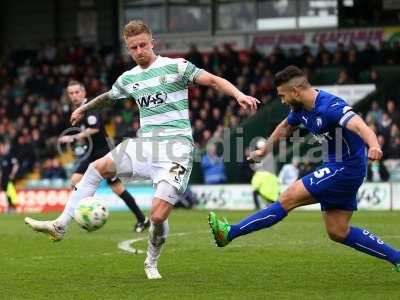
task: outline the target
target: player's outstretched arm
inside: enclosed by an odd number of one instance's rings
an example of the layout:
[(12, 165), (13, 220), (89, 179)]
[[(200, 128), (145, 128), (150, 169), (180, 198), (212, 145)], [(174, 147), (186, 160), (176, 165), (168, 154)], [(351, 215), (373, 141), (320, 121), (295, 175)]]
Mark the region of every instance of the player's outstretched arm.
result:
[(372, 160), (377, 160), (381, 159), (383, 154), (376, 135), (373, 130), (366, 125), (362, 118), (357, 115), (350, 119), (346, 125), (346, 128), (355, 133), (359, 135), (368, 146), (368, 158)]
[(83, 117), (86, 111), (94, 109), (98, 109), (103, 108), (103, 107), (112, 105), (115, 101), (110, 97), (109, 92), (106, 92), (96, 97), (92, 100), (74, 110), (72, 114), (71, 115), (70, 121), (72, 125), (76, 125)]
[(261, 102), (253, 97), (245, 95), (239, 90), (235, 86), (225, 79), (215, 75), (203, 70), (199, 74), (195, 79), (195, 83), (202, 85), (211, 87), (229, 96), (234, 97), (242, 108), (247, 109), (254, 111), (257, 109), (257, 105)]
[(290, 137), (293, 133), (293, 132), (297, 127), (298, 126), (293, 126), (288, 123), (287, 118), (285, 118), (275, 129), (263, 147), (254, 151), (251, 152), (247, 158), (248, 160), (252, 161), (256, 161), (265, 156), (270, 152), (271, 152), (276, 144), (279, 143), (280, 139)]
[(78, 140), (86, 138), (99, 132), (99, 129), (95, 128), (87, 128), (81, 132), (78, 133), (73, 135), (65, 135), (59, 138), (58, 141), (59, 143), (63, 144), (67, 143), (71, 143), (75, 140)]

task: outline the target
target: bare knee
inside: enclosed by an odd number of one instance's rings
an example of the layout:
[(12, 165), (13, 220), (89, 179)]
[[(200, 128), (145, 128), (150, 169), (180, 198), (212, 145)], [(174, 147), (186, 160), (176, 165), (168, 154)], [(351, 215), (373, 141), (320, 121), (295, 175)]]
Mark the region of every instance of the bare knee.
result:
[(166, 221), (169, 215), (170, 208), (161, 207), (159, 204), (159, 206), (153, 207), (151, 211), (150, 212), (150, 219), (153, 224), (161, 224), (165, 221)]
[(326, 230), (331, 240), (338, 242), (343, 242), (347, 237), (350, 229), (349, 225), (352, 214), (352, 211), (347, 211), (336, 209), (332, 209), (324, 212), (324, 218)]
[(288, 212), (289, 212), (297, 207), (312, 204), (316, 202), (311, 196), (307, 189), (305, 187), (301, 179), (292, 184), (281, 194), (280, 199), (281, 206)]
[(162, 215), (155, 214), (151, 214), (150, 219), (153, 224), (162, 224), (166, 219), (161, 216)]
[(112, 159), (108, 157), (103, 157), (91, 163), (89, 166), (95, 168), (103, 178), (110, 178), (116, 175), (116, 170), (115, 165)]
[(294, 200), (294, 189), (290, 187), (287, 189), (281, 194), (280, 199), (281, 206), (288, 212), (292, 210), (296, 207)]
[(343, 242), (346, 238), (348, 234), (349, 229), (347, 228), (327, 228), (327, 232), (330, 239), (336, 242)]

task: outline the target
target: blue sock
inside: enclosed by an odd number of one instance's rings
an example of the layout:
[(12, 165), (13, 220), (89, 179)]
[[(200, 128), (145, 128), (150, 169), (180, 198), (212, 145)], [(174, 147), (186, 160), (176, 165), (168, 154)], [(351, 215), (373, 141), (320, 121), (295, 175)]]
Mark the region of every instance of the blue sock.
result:
[(357, 250), (376, 257), (390, 262), (393, 264), (400, 263), (400, 252), (390, 246), (386, 244), (375, 235), (367, 230), (355, 227), (350, 227), (349, 233), (345, 240), (342, 243), (353, 248)]
[(243, 235), (265, 228), (269, 227), (275, 224), (281, 220), (286, 217), (287, 213), (282, 207), (279, 201), (278, 201), (273, 204), (261, 210), (241, 221), (240, 223), (232, 225), (230, 230), (228, 234), (228, 240), (232, 240), (237, 237)]

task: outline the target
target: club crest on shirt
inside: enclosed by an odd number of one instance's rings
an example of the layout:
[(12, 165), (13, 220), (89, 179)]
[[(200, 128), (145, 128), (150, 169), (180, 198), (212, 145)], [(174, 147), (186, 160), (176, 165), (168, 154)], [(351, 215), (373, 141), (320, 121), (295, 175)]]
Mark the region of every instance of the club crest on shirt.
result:
[(166, 76), (165, 75), (161, 75), (159, 78), (161, 84), (163, 84), (167, 82)]
[(329, 132), (327, 132), (320, 134), (316, 134), (312, 133), (313, 136), (315, 140), (321, 144), (322, 144), (328, 141), (329, 140), (333, 140), (333, 139), (329, 134)]

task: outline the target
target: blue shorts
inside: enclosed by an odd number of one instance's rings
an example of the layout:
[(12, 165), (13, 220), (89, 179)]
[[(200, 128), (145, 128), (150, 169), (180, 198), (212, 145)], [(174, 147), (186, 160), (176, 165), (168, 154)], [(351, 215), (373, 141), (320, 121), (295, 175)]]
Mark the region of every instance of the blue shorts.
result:
[(358, 190), (364, 179), (366, 171), (365, 167), (334, 163), (329, 164), (325, 164), (315, 170), (314, 172), (307, 175), (302, 178), (302, 182), (312, 197), (320, 203), (322, 211), (333, 209), (339, 209), (351, 211), (357, 210), (357, 200), (356, 198)]

